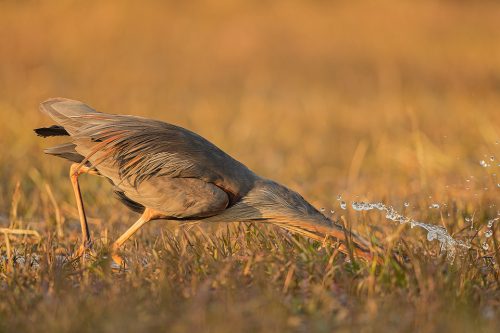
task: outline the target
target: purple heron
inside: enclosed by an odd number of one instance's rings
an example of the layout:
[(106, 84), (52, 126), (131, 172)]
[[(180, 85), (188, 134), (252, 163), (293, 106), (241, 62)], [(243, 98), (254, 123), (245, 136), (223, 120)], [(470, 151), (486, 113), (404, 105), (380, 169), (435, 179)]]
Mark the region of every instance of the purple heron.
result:
[(116, 250), (148, 221), (158, 219), (225, 222), (255, 222), (270, 223), (315, 240), (323, 241), (330, 236), (339, 242), (339, 250), (345, 253), (350, 252), (365, 259), (372, 258), (368, 242), (354, 233), (335, 223), (316, 209), (297, 193), (273, 181), (260, 177), (245, 166), (202, 137), (186, 129), (170, 124), (137, 116), (109, 114), (98, 112), (82, 102), (61, 98), (54, 98), (41, 103), (40, 108), (58, 124), (34, 130), (41, 137), (70, 136), (70, 142), (46, 149), (45, 153), (64, 158), (73, 162), (70, 168), (70, 177), (76, 199), (83, 239), (82, 249), (91, 247), (91, 238), (78, 181), (78, 176), (84, 173), (101, 176), (109, 179), (119, 200), (133, 210), (141, 214), (140, 218), (112, 244), (115, 261), (121, 262)]

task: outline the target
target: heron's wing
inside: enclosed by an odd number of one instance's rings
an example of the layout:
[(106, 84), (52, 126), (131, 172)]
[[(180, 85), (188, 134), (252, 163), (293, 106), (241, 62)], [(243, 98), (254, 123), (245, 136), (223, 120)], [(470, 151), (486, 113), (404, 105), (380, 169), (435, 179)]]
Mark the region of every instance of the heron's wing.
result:
[(60, 98), (49, 100), (41, 104), (41, 109), (48, 114), (70, 134), (76, 147), (76, 151), (87, 159), (100, 173), (109, 178), (118, 186), (126, 182), (136, 188), (143, 182), (154, 177), (181, 178), (194, 178), (214, 184), (229, 194), (231, 199), (241, 196), (251, 187), (251, 183), (256, 176), (246, 167), (200, 136), (183, 128), (162, 122), (135, 116), (106, 114), (98, 112), (80, 102)]
[(128, 185), (122, 186), (126, 197), (147, 207), (162, 213), (167, 218), (203, 218), (219, 214), (226, 209), (229, 202), (229, 198), (226, 192), (213, 184), (194, 178), (173, 178), (162, 176), (148, 179), (142, 182), (136, 187)]

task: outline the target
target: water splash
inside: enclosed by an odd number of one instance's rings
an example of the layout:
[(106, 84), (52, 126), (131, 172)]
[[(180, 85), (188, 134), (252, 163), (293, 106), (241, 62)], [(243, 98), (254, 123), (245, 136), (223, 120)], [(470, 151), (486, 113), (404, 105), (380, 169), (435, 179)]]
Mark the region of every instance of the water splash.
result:
[(444, 227), (429, 224), (417, 221), (399, 214), (393, 207), (379, 203), (352, 202), (352, 208), (357, 211), (367, 211), (376, 209), (385, 212), (385, 217), (390, 220), (404, 224), (409, 224), (411, 228), (416, 227), (423, 229), (427, 231), (427, 241), (438, 240), (440, 243), (441, 249), (447, 253), (447, 258), (450, 262), (454, 261), (458, 249), (461, 248), (468, 249), (472, 246), (470, 244), (453, 238)]

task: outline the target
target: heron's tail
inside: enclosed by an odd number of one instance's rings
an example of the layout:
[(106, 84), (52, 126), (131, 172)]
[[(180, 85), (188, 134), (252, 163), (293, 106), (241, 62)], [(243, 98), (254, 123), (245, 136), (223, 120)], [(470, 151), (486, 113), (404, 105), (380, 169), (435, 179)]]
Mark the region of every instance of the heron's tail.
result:
[[(72, 143), (64, 143), (56, 146), (44, 149), (44, 152), (47, 154), (52, 155), (66, 159), (74, 162), (79, 163), (83, 161), (84, 157), (76, 151), (76, 145)], [(48, 137), (59, 136), (69, 136), (69, 134), (64, 127), (57, 125), (53, 125), (53, 126), (34, 129), (34, 132), (39, 136), (44, 138)]]
[(46, 137), (59, 136), (69, 136), (69, 134), (64, 127), (56, 125), (53, 125), (49, 127), (45, 127), (34, 129), (34, 132), (39, 136), (46, 138)]

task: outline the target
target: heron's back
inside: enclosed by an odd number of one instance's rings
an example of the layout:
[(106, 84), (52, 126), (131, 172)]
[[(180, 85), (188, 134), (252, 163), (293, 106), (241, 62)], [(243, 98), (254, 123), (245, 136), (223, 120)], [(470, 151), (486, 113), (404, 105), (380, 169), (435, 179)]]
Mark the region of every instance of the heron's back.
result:
[(72, 139), (72, 148), (102, 174), (108, 178), (117, 186), (125, 190), (138, 187), (144, 182), (160, 177), (198, 179), (206, 183), (214, 184), (228, 194), (230, 206), (249, 191), (258, 177), (244, 165), (231, 157), (206, 139), (186, 129), (171, 124), (136, 116), (107, 114), (98, 112), (81, 102), (59, 98), (49, 100), (41, 104), (41, 109), (65, 129)]

